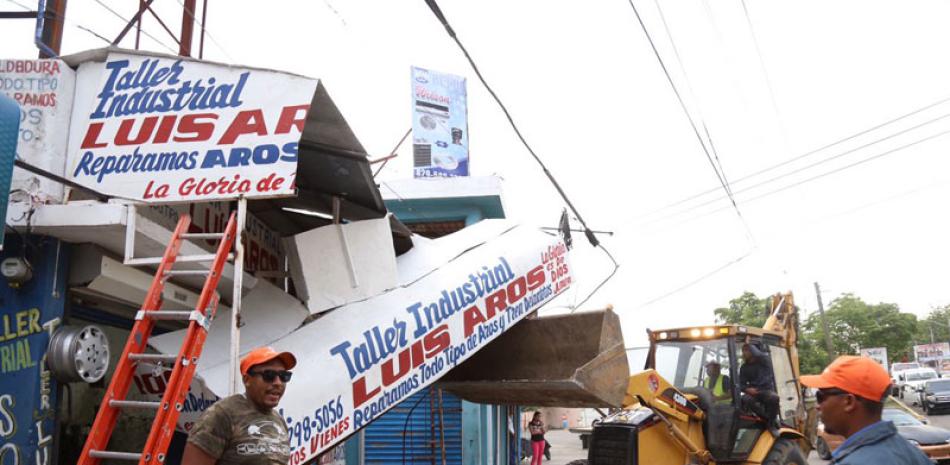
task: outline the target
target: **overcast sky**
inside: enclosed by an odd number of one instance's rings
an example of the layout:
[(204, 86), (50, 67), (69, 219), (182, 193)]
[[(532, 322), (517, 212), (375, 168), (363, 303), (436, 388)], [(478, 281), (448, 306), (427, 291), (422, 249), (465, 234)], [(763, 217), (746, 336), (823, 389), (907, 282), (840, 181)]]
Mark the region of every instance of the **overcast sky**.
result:
[[(713, 322), (712, 309), (748, 290), (762, 296), (791, 289), (806, 312), (817, 308), (813, 282), (821, 282), (826, 303), (845, 291), (871, 302), (895, 302), (904, 310), (924, 316), (932, 306), (949, 304), (950, 161), (948, 157), (950, 121), (950, 31), (950, 4), (944, 1), (747, 1), (667, 0), (634, 1), (695, 122), (710, 135), (744, 221), (728, 201), (627, 0), (573, 1), (441, 0), (441, 7), (485, 76), (508, 107), (527, 139), (559, 180), (592, 229), (616, 232), (603, 242), (622, 265), (616, 277), (584, 307), (593, 309), (611, 302), (623, 320), (628, 346), (645, 342), (643, 329)], [(472, 174), (502, 176), (510, 217), (530, 223), (555, 226), (562, 204), (462, 55), (422, 1), (209, 1), (205, 59), (283, 70), (320, 78), (372, 157), (386, 155), (410, 125), (410, 65), (467, 76)], [(107, 45), (78, 25), (113, 39), (124, 23), (94, 0), (69, 0), (63, 54)], [(577, 236), (574, 257), (576, 289), (555, 304), (568, 305), (589, 292), (610, 270), (610, 262)], [(4, 58), (34, 58), (32, 21), (7, 19), (0, 30)], [(144, 28), (165, 45), (143, 36), (142, 48), (166, 53), (178, 47), (150, 17)], [(411, 176), (411, 154), (407, 145), (381, 175), (384, 180)], [(181, 23), (177, 0), (155, 0), (154, 7), (176, 31)], [(925, 107), (914, 115), (814, 153), (809, 152)], [(102, 0), (122, 16), (131, 17), (138, 2)], [(0, 0), (0, 11), (21, 9), (9, 0)]]

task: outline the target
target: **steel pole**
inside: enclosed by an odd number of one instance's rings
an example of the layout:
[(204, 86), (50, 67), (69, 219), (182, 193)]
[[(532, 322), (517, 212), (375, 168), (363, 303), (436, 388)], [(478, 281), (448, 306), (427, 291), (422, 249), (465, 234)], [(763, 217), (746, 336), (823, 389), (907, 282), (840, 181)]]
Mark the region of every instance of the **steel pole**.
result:
[(235, 241), (234, 270), (230, 330), (230, 395), (240, 392), (241, 379), (238, 375), (239, 371), (240, 343), (240, 317), (242, 297), (244, 259), (244, 248), (243, 239), (245, 227), (247, 210), (247, 199), (243, 196), (238, 199), (237, 221)]

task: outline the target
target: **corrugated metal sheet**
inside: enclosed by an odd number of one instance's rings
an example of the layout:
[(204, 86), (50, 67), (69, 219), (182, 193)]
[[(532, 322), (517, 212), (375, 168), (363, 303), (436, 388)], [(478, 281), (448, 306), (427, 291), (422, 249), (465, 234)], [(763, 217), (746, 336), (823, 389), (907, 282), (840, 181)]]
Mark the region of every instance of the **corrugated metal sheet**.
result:
[(430, 388), (410, 397), (376, 420), (365, 429), (364, 442), (364, 465), (442, 465), (443, 437), (446, 465), (462, 465), (462, 406), (459, 398), (447, 392), (442, 392), (442, 402), (441, 415), (439, 409), (439, 389)]

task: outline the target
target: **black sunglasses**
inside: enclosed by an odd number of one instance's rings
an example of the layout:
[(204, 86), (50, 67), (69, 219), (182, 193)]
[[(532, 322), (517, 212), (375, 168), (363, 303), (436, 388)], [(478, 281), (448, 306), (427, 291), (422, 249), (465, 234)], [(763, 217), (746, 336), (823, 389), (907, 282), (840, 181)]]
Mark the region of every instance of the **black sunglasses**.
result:
[(279, 378), (282, 382), (287, 383), (291, 380), (293, 373), (289, 371), (284, 370), (280, 371), (268, 369), (269, 370), (255, 371), (248, 371), (247, 374), (253, 376), (261, 376), (262, 380), (268, 383), (274, 382), (276, 378)]
[(838, 389), (831, 388), (833, 389), (819, 389), (816, 393), (816, 400), (819, 404), (823, 402), (830, 397), (835, 396), (844, 395), (848, 395), (851, 393)]

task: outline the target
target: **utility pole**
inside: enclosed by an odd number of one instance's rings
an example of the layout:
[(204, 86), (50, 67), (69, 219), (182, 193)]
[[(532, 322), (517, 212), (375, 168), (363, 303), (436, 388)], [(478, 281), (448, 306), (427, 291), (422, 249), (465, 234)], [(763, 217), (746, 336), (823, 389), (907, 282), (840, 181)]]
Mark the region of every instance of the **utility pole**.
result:
[(829, 362), (835, 358), (835, 354), (829, 329), (825, 315), (822, 296), (819, 283), (815, 281), (814, 285), (817, 297), (821, 322), (825, 338), (826, 347), (828, 354)]

